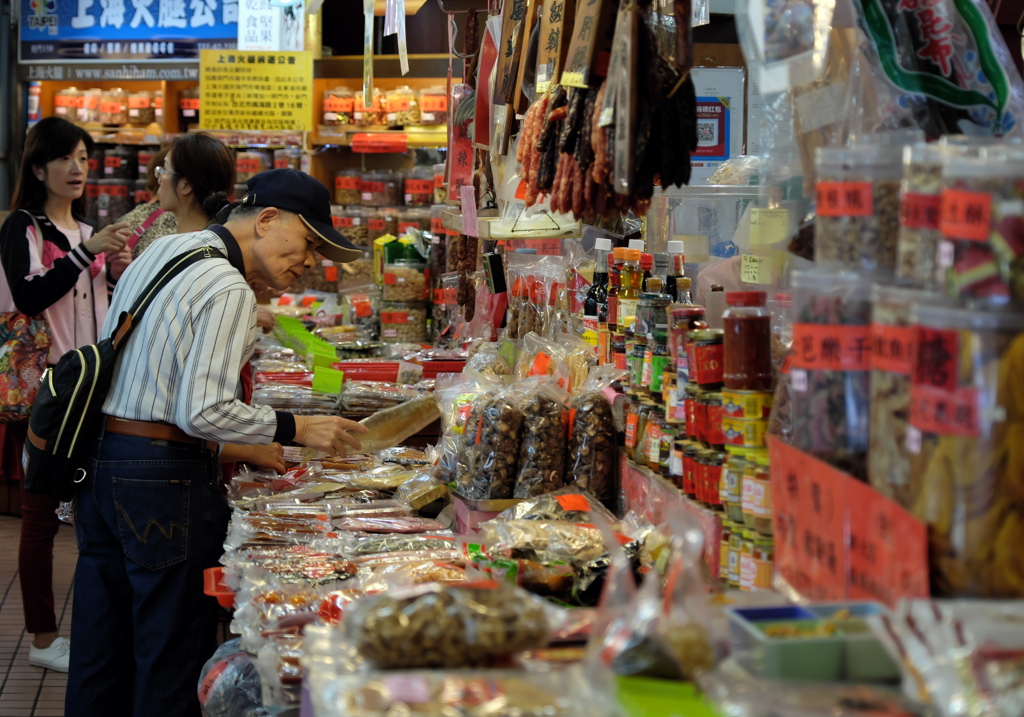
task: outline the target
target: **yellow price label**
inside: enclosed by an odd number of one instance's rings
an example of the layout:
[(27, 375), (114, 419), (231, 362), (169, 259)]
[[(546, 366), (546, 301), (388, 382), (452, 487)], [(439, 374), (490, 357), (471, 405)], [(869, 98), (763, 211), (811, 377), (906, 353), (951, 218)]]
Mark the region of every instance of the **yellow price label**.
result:
[(743, 255), (741, 262), (741, 280), (747, 283), (756, 284), (772, 284), (772, 262), (770, 257), (753, 255)]
[(776, 209), (752, 208), (750, 217), (750, 245), (774, 244), (787, 239), (789, 235), (789, 217), (788, 210), (783, 208)]

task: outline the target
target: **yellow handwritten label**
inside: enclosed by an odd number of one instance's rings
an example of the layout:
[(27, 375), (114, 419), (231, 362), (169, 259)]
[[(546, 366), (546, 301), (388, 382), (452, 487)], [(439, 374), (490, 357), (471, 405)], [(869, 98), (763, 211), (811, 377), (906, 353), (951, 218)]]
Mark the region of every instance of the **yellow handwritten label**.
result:
[(772, 284), (771, 257), (752, 255), (742, 255), (741, 266), (741, 279), (745, 282), (755, 284)]
[(774, 244), (787, 239), (789, 235), (789, 220), (788, 209), (775, 209), (753, 208), (750, 214), (751, 221), (750, 228), (750, 245)]

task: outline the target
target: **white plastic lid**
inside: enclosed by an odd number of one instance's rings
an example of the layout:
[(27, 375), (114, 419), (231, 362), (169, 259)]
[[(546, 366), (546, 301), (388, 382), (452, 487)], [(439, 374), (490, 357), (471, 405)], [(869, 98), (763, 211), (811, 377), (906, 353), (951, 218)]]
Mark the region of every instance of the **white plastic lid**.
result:
[(596, 239), (595, 244), (595, 251), (611, 251), (613, 247), (612, 239), (603, 237)]
[(684, 241), (672, 240), (667, 242), (667, 252), (672, 255), (685, 254)]
[(645, 250), (645, 244), (644, 240), (640, 239), (634, 239), (629, 241), (628, 246), (629, 249), (634, 249), (638, 250), (642, 252)]

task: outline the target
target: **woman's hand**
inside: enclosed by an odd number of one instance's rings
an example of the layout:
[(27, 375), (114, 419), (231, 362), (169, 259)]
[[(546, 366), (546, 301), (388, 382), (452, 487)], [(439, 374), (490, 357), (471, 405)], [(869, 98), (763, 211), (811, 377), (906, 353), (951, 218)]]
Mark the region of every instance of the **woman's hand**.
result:
[(106, 257), (107, 262), (110, 267), (110, 276), (115, 282), (119, 280), (127, 266), (131, 263), (133, 258), (131, 250), (126, 244), (119, 252), (107, 252)]
[(129, 230), (130, 225), (127, 221), (109, 225), (101, 231), (97, 233), (84, 243), (85, 249), (95, 256), (102, 254), (120, 252), (125, 246), (131, 234)]

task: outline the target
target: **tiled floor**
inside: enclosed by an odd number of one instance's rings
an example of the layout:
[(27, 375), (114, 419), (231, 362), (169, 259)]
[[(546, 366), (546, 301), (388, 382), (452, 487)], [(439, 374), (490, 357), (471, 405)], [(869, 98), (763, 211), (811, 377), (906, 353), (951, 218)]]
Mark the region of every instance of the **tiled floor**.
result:
[[(19, 518), (0, 515), (0, 582), (0, 717), (62, 717), (67, 675), (30, 666), (28, 660), (31, 636), (24, 631), (21, 594), (17, 574), (17, 557), (21, 522)], [(62, 524), (55, 542), (54, 555), (54, 591), (59, 630), (64, 637), (70, 637), (71, 607), (71, 591), (77, 555), (73, 527)]]

